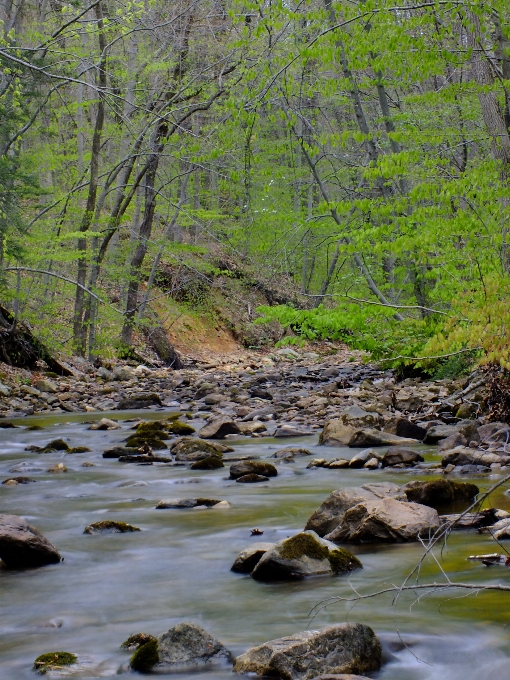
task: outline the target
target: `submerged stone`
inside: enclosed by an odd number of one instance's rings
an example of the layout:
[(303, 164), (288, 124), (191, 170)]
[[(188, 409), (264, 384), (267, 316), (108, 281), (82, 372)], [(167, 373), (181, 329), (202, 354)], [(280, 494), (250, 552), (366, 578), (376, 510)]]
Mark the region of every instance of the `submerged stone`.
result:
[(56, 670), (66, 666), (70, 666), (77, 663), (78, 658), (75, 654), (61, 651), (59, 652), (52, 652), (43, 654), (38, 657), (37, 658), (34, 663), (34, 669), (38, 671), (39, 673), (44, 674), (51, 670)]
[(98, 521), (87, 526), (84, 531), (84, 534), (100, 534), (123, 533), (127, 533), (141, 531), (139, 528), (124, 522), (109, 520)]

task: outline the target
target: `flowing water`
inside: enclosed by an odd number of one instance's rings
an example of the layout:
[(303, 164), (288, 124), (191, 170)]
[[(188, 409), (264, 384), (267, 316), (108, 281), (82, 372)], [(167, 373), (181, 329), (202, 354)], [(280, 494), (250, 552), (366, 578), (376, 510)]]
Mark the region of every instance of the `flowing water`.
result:
[[(334, 488), (378, 481), (404, 482), (421, 477), (413, 472), (307, 469), (308, 458), (278, 464), (279, 475), (268, 483), (247, 485), (227, 480), (228, 467), (214, 471), (190, 471), (187, 467), (139, 466), (101, 458), (102, 451), (125, 440), (130, 423), (123, 421), (121, 431), (88, 431), (91, 415), (66, 416), (25, 419), (22, 424), (39, 423), (45, 430), (0, 429), (0, 479), (23, 474), (37, 480), (32, 484), (0, 487), (0, 511), (23, 516), (55, 544), (65, 559), (59, 564), (26, 571), (0, 570), (0, 677), (4, 680), (33, 679), (32, 661), (41, 653), (64, 650), (92, 658), (98, 669), (90, 678), (113, 674), (128, 663), (129, 655), (118, 647), (130, 634), (142, 631), (157, 634), (184, 620), (198, 623), (236, 654), (266, 640), (347, 620), (370, 624), (384, 643), (385, 665), (374, 677), (383, 680), (490, 680), (510, 677), (508, 594), (481, 593), (467, 597), (463, 593), (403, 595), (393, 607), (390, 594), (366, 600), (356, 605), (333, 601), (310, 618), (310, 610), (332, 598), (368, 593), (402, 582), (424, 552), (419, 544), (353, 547), (365, 568), (350, 575), (289, 583), (263, 584), (229, 570), (238, 552), (254, 541), (277, 541), (302, 529), (308, 517)], [(499, 550), (487, 536), (473, 532), (457, 532), (436, 558), (453, 581), (508, 584), (510, 580), (506, 567), (487, 567), (465, 559), (470, 554)], [(316, 436), (297, 439), (230, 439), (236, 454), (268, 458), (276, 449), (297, 444), (309, 448), (316, 457), (351, 457), (352, 449), (318, 447)], [(229, 509), (155, 510), (158, 500), (177, 497), (210, 497), (230, 501)], [(93, 453), (73, 454), (36, 454), (23, 451), (27, 444), (43, 445), (57, 437), (64, 437), (72, 446), (87, 445)], [(103, 519), (125, 521), (143, 529), (133, 534), (83, 535), (84, 526)], [(227, 667), (193, 674), (196, 679), (224, 680), (233, 676)], [(430, 559), (423, 568), (423, 582), (444, 579), (437, 564)], [(510, 499), (501, 489), (491, 500), (498, 507), (510, 510)], [(64, 462), (69, 472), (55, 475), (45, 471), (57, 462)], [(474, 479), (484, 490), (498, 477)], [(264, 536), (249, 536), (252, 527), (261, 527)], [(423, 448), (428, 460), (437, 459), (432, 449)], [(135, 414), (145, 418), (159, 416), (146, 411)], [(118, 413), (97, 415), (119, 418)], [(86, 460), (96, 466), (81, 467)]]

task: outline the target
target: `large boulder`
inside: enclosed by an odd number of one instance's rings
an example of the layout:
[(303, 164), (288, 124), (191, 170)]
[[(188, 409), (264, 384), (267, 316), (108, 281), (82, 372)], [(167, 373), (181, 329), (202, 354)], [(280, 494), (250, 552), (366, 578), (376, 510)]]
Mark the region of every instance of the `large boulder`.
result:
[(506, 464), (510, 462), (510, 455), (500, 455), (497, 453), (487, 452), (482, 450), (469, 448), (467, 447), (459, 446), (446, 452), (441, 462), (441, 466), (453, 465), (457, 466), (470, 465), (478, 465), (488, 467), (494, 463)]
[(282, 459), (285, 461), (290, 461), (296, 457), (307, 456), (313, 455), (310, 451), (304, 448), (294, 447), (287, 447), (277, 451), (271, 455), (271, 458)]
[(260, 676), (276, 677), (285, 680), (310, 680), (323, 673), (362, 673), (379, 669), (381, 662), (381, 644), (371, 628), (362, 624), (347, 623), (334, 625), (320, 630), (309, 630), (287, 637), (269, 641), (259, 646), (250, 649), (235, 660), (234, 671), (238, 673), (255, 673)]
[(294, 536), (280, 541), (264, 553), (252, 572), (252, 577), (257, 580), (268, 581), (289, 580), (302, 579), (307, 577), (325, 575), (334, 575), (351, 571), (362, 567), (361, 562), (347, 550), (339, 548), (321, 538), (314, 531), (305, 531)]
[(479, 488), (475, 484), (452, 481), (445, 479), (439, 479), (431, 481), (412, 481), (403, 486), (401, 490), (405, 493), (409, 502), (417, 503), (435, 508), (439, 508), (448, 504), (460, 501), (473, 501), (479, 492)]
[(349, 425), (355, 428), (373, 427), (373, 426), (377, 427), (381, 421), (381, 417), (378, 413), (365, 411), (365, 410), (358, 406), (351, 406), (340, 413), (338, 418), (346, 425)]
[(229, 434), (240, 434), (241, 431), (238, 425), (228, 416), (222, 416), (220, 417), (211, 419), (207, 424), (203, 426), (199, 433), (199, 437), (203, 439), (222, 439)]
[(364, 501), (351, 508), (346, 512), (340, 526), (326, 536), (329, 540), (337, 542), (368, 543), (379, 542), (405, 542), (418, 540), (420, 536), (426, 537), (439, 527), (439, 516), (435, 509), (415, 503), (403, 502), (390, 498)]
[(240, 461), (233, 464), (230, 468), (230, 479), (237, 479), (247, 475), (253, 474), (265, 477), (274, 477), (278, 474), (275, 466), (270, 463), (259, 461)]
[(61, 558), (55, 546), (51, 543), (35, 528), (30, 525), (23, 519), (14, 515), (0, 514), (0, 558), (8, 568), (31, 568), (60, 562)]
[(324, 536), (334, 530), (341, 522), (346, 511), (355, 505), (365, 500), (390, 497), (405, 501), (406, 497), (399, 489), (399, 487), (395, 484), (385, 482), (381, 483), (368, 484), (361, 487), (341, 488), (332, 492), (312, 515), (308, 520), (304, 530), (313, 530), (320, 536)]
[(230, 660), (231, 654), (222, 644), (197, 625), (188, 623), (181, 623), (139, 647), (131, 658), (130, 664), (132, 669), (143, 672), (157, 671), (166, 672), (209, 666), (216, 662), (223, 660)]
[(256, 542), (251, 545), (240, 552), (234, 562), (231, 568), (232, 571), (240, 573), (251, 573), (264, 554), (276, 544), (272, 543)]
[(319, 437), (319, 444), (330, 446), (347, 446), (353, 448), (365, 448), (383, 446), (411, 445), (420, 443), (417, 439), (401, 437), (393, 434), (369, 427), (360, 428), (346, 423), (340, 418), (335, 418), (327, 421)]
[(389, 447), (382, 459), (382, 467), (389, 467), (398, 465), (401, 466), (412, 466), (419, 462), (423, 462), (424, 460), (423, 456), (415, 450), (403, 447)]

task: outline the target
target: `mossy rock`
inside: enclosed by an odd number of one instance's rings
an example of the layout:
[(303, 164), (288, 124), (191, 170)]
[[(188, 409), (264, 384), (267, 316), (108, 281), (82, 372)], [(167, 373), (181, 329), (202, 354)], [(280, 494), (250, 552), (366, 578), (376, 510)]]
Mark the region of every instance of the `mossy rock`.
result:
[(321, 560), (328, 559), (329, 553), (327, 546), (323, 545), (313, 536), (307, 533), (300, 533), (284, 541), (280, 550), (280, 557), (287, 560), (298, 559), (306, 555), (311, 558)]
[(154, 450), (162, 450), (168, 448), (164, 441), (156, 437), (150, 436), (140, 436), (136, 434), (129, 437), (126, 441), (127, 447), (139, 448), (146, 444)]
[(196, 432), (195, 428), (189, 425), (178, 420), (171, 422), (169, 428), (170, 432), (176, 435), (183, 436), (192, 434)]
[(105, 520), (103, 521), (95, 522), (85, 528), (84, 534), (111, 533), (127, 533), (141, 531), (139, 528), (124, 522), (109, 520)]
[(158, 642), (156, 638), (154, 638), (142, 645), (135, 651), (130, 660), (130, 665), (133, 670), (141, 672), (149, 672), (159, 663)]
[(348, 572), (362, 568), (362, 564), (360, 560), (349, 551), (342, 548), (337, 548), (329, 551), (328, 559), (329, 559), (333, 573), (336, 574)]
[(75, 654), (67, 652), (60, 651), (58, 652), (52, 652), (43, 654), (38, 657), (37, 658), (34, 663), (34, 667), (39, 673), (44, 674), (50, 670), (54, 670), (77, 663), (77, 657)]
[(223, 461), (217, 456), (209, 456), (209, 457), (196, 461), (191, 465), (190, 470), (212, 470), (221, 468), (225, 467)]
[(154, 421), (143, 421), (139, 423), (136, 427), (136, 436), (147, 436), (156, 437), (160, 439), (167, 439), (168, 437), (167, 430), (169, 429), (168, 425), (165, 421), (158, 420)]
[(77, 446), (79, 447), (74, 447), (70, 448), (67, 452), (70, 454), (79, 453), (91, 452), (91, 449), (85, 446)]
[(174, 413), (167, 417), (166, 420), (171, 422), (173, 421), (177, 421), (180, 419), (181, 415), (180, 413)]
[(27, 427), (27, 431), (39, 431), (44, 429), (44, 427), (39, 425), (31, 425)]
[(41, 451), (47, 452), (58, 451), (65, 451), (69, 452), (70, 448), (68, 444), (62, 439), (56, 439), (48, 443)]
[(155, 640), (156, 638), (150, 634), (144, 633), (138, 633), (130, 636), (121, 644), (121, 648), (129, 650), (135, 650), (146, 644), (151, 641)]
[(15, 477), (9, 478), (3, 481), (2, 484), (6, 484), (10, 482), (15, 482), (18, 484), (27, 484), (37, 481), (33, 479), (25, 476), (17, 476)]

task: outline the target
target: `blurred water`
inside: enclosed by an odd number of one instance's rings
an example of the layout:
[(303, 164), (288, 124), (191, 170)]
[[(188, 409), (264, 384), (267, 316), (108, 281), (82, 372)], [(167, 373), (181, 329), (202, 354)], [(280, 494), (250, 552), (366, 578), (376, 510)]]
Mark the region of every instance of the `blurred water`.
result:
[[(386, 663), (375, 677), (386, 680), (488, 680), (509, 677), (507, 594), (491, 593), (459, 598), (458, 593), (428, 595), (416, 602), (416, 594), (404, 594), (393, 607), (391, 596), (385, 595), (356, 605), (334, 602), (310, 619), (310, 611), (321, 602), (400, 584), (422, 556), (420, 544), (354, 547), (365, 568), (348, 577), (322, 578), (293, 583), (261, 584), (229, 570), (238, 552), (254, 541), (275, 541), (301, 530), (310, 514), (334, 488), (384, 480), (404, 483), (420, 476), (409, 472), (307, 469), (308, 458), (297, 458), (292, 464), (278, 463), (279, 475), (266, 484), (244, 485), (227, 480), (228, 468), (200, 473), (183, 467), (135, 466), (101, 458), (103, 450), (125, 440), (130, 423), (122, 422), (122, 431), (88, 431), (89, 413), (79, 417), (39, 418), (36, 422), (49, 425), (42, 431), (0, 430), (0, 480), (19, 473), (8, 472), (23, 463), (36, 470), (27, 472), (37, 483), (12, 487), (0, 485), (0, 511), (24, 516), (56, 545), (66, 560), (60, 564), (23, 572), (0, 569), (0, 664), (2, 680), (33, 679), (32, 662), (41, 653), (64, 650), (91, 656), (103, 666), (100, 675), (114, 674), (130, 657), (118, 647), (130, 634), (142, 631), (156, 634), (183, 620), (199, 623), (236, 654), (255, 644), (280, 636), (347, 620), (369, 623), (384, 642)], [(465, 558), (470, 554), (498, 550), (487, 536), (471, 532), (455, 533), (438, 559), (453, 581), (508, 584), (509, 572), (503, 567), (486, 568)], [(318, 457), (352, 456), (353, 450), (318, 447), (316, 436), (297, 439), (231, 439), (237, 454), (268, 458), (276, 449), (297, 444), (307, 447)], [(211, 497), (230, 501), (231, 509), (154, 510), (158, 500), (173, 497)], [(143, 532), (121, 535), (91, 536), (82, 534), (86, 524), (103, 519), (115, 519), (138, 525)], [(75, 454), (36, 454), (23, 451), (27, 444), (43, 444), (62, 436), (73, 446), (88, 445), (93, 453)], [(423, 576), (428, 582), (441, 579), (438, 566), (431, 560), (424, 565)], [(227, 668), (192, 675), (221, 680), (233, 677)], [(494, 496), (494, 504), (510, 511), (510, 499), (502, 491)], [(59, 461), (66, 463), (68, 474), (50, 474), (45, 471)], [(264, 529), (264, 537), (250, 536), (252, 526)], [(477, 481), (484, 490), (495, 480), (484, 478)], [(94, 462), (95, 467), (81, 467), (84, 461)], [(141, 411), (142, 418), (158, 416)], [(422, 447), (431, 461), (434, 453)]]

